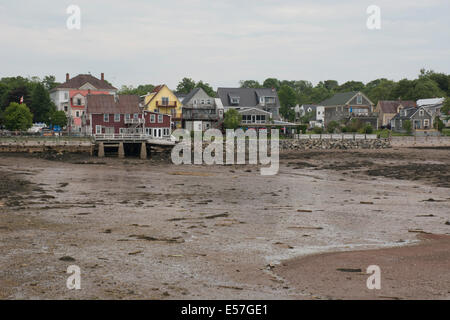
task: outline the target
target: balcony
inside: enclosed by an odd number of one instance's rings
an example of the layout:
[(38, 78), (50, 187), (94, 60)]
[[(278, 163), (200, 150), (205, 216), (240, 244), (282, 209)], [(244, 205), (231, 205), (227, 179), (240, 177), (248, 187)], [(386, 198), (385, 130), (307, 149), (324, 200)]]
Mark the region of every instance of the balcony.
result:
[(125, 124), (143, 124), (145, 121), (145, 119), (141, 118), (129, 118), (124, 120)]
[(176, 108), (177, 106), (177, 102), (175, 101), (156, 101), (156, 107), (172, 108)]

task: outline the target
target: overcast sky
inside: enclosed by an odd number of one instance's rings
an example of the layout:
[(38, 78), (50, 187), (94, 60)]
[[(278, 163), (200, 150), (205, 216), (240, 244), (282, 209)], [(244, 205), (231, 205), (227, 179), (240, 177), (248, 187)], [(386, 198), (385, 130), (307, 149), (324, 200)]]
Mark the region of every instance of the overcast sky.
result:
[[(262, 81), (268, 77), (291, 80), (311, 80), (314, 84), (321, 80), (334, 79), (341, 83), (350, 80), (368, 81), (382, 77), (391, 79), (414, 78), (422, 67), (440, 72), (450, 73), (450, 0), (344, 0), (340, 1), (324, 0), (191, 0), (130, 0), (126, 1), (104, 0), (73, 0), (69, 1), (31, 0), (0, 0), (0, 77), (17, 75), (34, 76), (55, 75), (58, 81), (64, 81), (65, 74), (92, 73), (95, 77), (104, 72), (105, 78), (116, 86), (165, 83), (174, 89), (184, 76), (205, 81), (214, 86), (237, 86), (239, 80), (250, 79)], [(71, 3), (81, 8), (81, 30), (70, 30), (65, 26), (69, 15), (65, 11)], [(365, 24), (369, 16), (366, 12), (368, 6), (373, 4), (381, 7), (381, 30), (369, 30)]]

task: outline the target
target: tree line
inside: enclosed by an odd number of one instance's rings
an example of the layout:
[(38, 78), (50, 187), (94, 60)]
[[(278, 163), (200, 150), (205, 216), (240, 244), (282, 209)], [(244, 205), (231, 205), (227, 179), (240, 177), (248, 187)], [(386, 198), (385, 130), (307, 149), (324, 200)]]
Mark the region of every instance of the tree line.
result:
[[(285, 118), (293, 121), (295, 117), (294, 110), (295, 105), (310, 104), (318, 104), (324, 100), (331, 97), (336, 93), (352, 91), (362, 91), (375, 105), (380, 100), (414, 100), (439, 97), (450, 97), (450, 74), (438, 73), (431, 70), (422, 69), (416, 79), (404, 79), (397, 81), (381, 78), (365, 83), (358, 81), (350, 81), (340, 84), (335, 80), (329, 80), (321, 81), (315, 86), (310, 82), (306, 80), (281, 80), (274, 78), (268, 78), (262, 83), (255, 80), (244, 80), (240, 81), (240, 86), (248, 88), (275, 88), (278, 92), (281, 107), (280, 112)], [(450, 104), (447, 98), (446, 105)]]

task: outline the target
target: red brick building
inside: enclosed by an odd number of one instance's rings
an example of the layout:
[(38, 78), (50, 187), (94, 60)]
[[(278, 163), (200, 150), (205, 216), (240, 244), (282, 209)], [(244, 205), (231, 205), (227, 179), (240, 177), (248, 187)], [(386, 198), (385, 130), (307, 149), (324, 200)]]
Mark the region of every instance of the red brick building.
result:
[(108, 134), (145, 134), (155, 138), (168, 138), (171, 134), (171, 116), (149, 111), (144, 111), (139, 102), (139, 97), (134, 95), (94, 95), (88, 94), (86, 101), (86, 112), (83, 121), (83, 133), (87, 135)]

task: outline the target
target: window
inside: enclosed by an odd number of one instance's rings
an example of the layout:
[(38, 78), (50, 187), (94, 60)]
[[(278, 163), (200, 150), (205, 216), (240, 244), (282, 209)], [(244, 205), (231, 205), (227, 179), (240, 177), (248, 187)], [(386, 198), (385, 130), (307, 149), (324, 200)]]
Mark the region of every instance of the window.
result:
[(231, 104), (239, 104), (240, 98), (238, 97), (231, 97)]
[(265, 123), (266, 121), (266, 116), (265, 115), (261, 115), (261, 123)]
[(195, 98), (193, 101), (193, 105), (196, 106), (197, 105), (197, 101)]
[(115, 114), (114, 117), (114, 122), (120, 122), (121, 116), (120, 114)]
[(359, 95), (357, 97), (357, 104), (362, 104), (362, 97), (363, 96)]
[(122, 134), (126, 133), (126, 129), (124, 128), (120, 128), (119, 131), (120, 134)]
[(205, 100), (203, 98), (201, 101), (201, 104), (205, 104)]
[(69, 95), (66, 91), (64, 94), (64, 100), (68, 100), (69, 96)]
[(81, 99), (79, 97), (77, 100), (77, 104), (78, 106), (82, 105)]
[(163, 115), (159, 114), (158, 117), (158, 123), (162, 123), (163, 121)]
[(101, 134), (102, 132), (102, 126), (100, 125), (96, 125), (96, 134)]
[(130, 114), (125, 114), (125, 118), (126, 120), (130, 120), (131, 116)]
[(163, 106), (167, 106), (169, 103), (169, 98), (167, 97), (162, 97), (162, 104)]
[(420, 110), (419, 111), (419, 116), (423, 116), (424, 114), (424, 110), (422, 109)]
[(136, 112), (133, 116), (134, 119), (138, 119), (138, 115)]
[(68, 107), (66, 106), (64, 106), (64, 111), (67, 112), (68, 111)]
[(207, 104), (211, 104), (211, 100), (209, 98), (207, 101)]
[(76, 117), (80, 117), (80, 112), (78, 111), (76, 111)]
[(429, 120), (428, 119), (424, 119), (424, 127), (428, 127), (429, 125)]
[(150, 121), (151, 123), (155, 123), (155, 114), (151, 114), (150, 117)]
[(109, 122), (109, 114), (104, 114), (104, 122)]

